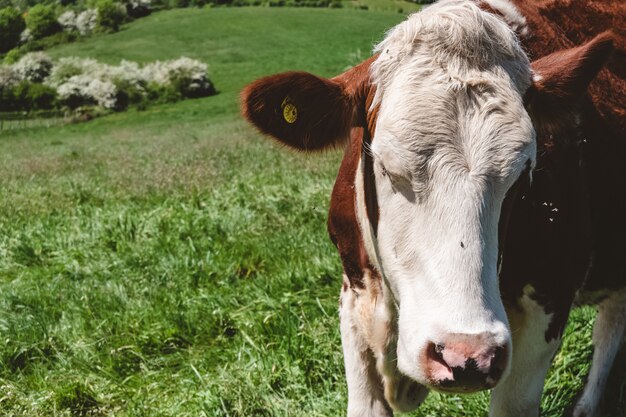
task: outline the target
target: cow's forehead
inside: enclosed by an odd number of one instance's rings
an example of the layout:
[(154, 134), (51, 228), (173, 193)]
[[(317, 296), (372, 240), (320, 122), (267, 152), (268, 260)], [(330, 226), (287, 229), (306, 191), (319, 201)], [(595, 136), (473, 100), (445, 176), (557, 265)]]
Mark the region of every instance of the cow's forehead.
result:
[[(529, 63), (514, 34), (499, 18), (479, 11), (475, 3), (452, 0), (440, 3), (409, 19), (392, 30), (378, 48), (380, 55), (372, 69), (372, 79), (377, 88), (373, 106), (379, 107), (376, 135), (372, 149), (391, 169), (415, 179), (417, 187), (423, 186), (439, 163), (454, 166), (475, 176), (491, 176), (504, 177), (518, 170), (534, 152), (534, 131), (523, 105), (523, 95), (530, 84), (531, 75)], [(471, 38), (469, 42), (463, 37), (457, 38), (458, 33)], [(466, 51), (469, 47), (481, 49)]]
[(535, 136), (531, 121), (524, 108), (522, 100), (512, 87), (487, 85), (456, 90), (426, 79), (421, 87), (409, 88), (400, 81), (393, 84), (380, 105), (375, 135), (372, 145), (372, 152), (394, 173), (411, 178), (422, 184), (441, 166), (454, 167), (461, 173), (466, 173), (476, 177), (497, 177), (504, 178), (520, 169), (535, 153)]
[(389, 31), (384, 39), (374, 50), (380, 55), (371, 67), (372, 80), (377, 89), (373, 105), (377, 105), (385, 94), (389, 85), (406, 66), (414, 68), (413, 76), (420, 77), (425, 74), (440, 73), (447, 77), (451, 86), (461, 88), (482, 83), (490, 74), (500, 78), (508, 78), (519, 94), (523, 94), (529, 86), (531, 81), (530, 63), (515, 34), (507, 24), (495, 15), (481, 11), (475, 2), (461, 0), (444, 0), (413, 15)]

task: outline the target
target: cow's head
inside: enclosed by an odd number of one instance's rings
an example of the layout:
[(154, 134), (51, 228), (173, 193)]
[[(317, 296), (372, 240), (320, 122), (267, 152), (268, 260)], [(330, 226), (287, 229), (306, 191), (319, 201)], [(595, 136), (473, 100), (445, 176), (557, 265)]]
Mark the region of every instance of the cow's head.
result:
[(513, 31), (496, 16), (482, 11), (473, 3), (453, 0), (428, 8), (392, 29), (369, 60), (330, 80), (299, 72), (284, 73), (255, 81), (242, 92), (243, 114), (263, 132), (298, 150), (318, 150), (348, 140), (351, 127), (364, 127), (362, 151), (355, 181), (357, 215), (368, 255), (384, 279), (385, 287), (393, 295), (397, 325), (397, 366), (401, 372), (417, 382), (442, 391), (467, 392), (494, 386), (506, 370), (511, 356), (511, 335), (499, 291), (497, 272), (498, 226), (505, 197), (518, 181), (529, 181), (536, 155), (535, 129), (527, 110), (526, 96), (537, 109), (557, 98), (573, 97), (582, 94), (606, 57), (606, 41), (597, 39), (582, 47), (539, 62), (534, 85), (532, 68)]

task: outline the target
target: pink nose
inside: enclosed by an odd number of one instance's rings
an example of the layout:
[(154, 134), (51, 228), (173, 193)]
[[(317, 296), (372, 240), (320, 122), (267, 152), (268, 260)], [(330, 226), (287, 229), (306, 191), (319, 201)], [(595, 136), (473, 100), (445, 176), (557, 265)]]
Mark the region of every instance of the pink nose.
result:
[(477, 335), (461, 334), (450, 334), (437, 343), (430, 342), (426, 349), (426, 369), (429, 379), (435, 388), (453, 392), (471, 392), (494, 387), (502, 376), (507, 364), (508, 350), (506, 344), (499, 344), (494, 341), (494, 336), (490, 333), (482, 333)]

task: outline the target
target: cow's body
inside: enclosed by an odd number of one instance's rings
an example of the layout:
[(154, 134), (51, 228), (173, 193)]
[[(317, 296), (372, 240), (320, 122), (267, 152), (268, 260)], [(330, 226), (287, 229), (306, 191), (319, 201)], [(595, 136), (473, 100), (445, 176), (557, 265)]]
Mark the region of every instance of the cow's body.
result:
[[(451, 254), (450, 265), (460, 262), (485, 286), (477, 289), (468, 284), (460, 293), (468, 305), (458, 306), (465, 316), (444, 309), (432, 313), (455, 316), (462, 325), (451, 324), (443, 330), (429, 330), (427, 348), (417, 350), (411, 345), (424, 343), (401, 328), (419, 328), (420, 317), (412, 317), (404, 300), (401, 314), (399, 292), (407, 281), (391, 259), (400, 264), (410, 261), (383, 233), (399, 224), (385, 214), (397, 191), (414, 205), (437, 205), (437, 188), (431, 187), (433, 173), (422, 167), (415, 172), (409, 188), (394, 179), (393, 195), (381, 188), (381, 177), (394, 177), (396, 159), (382, 158), (392, 142), (378, 138), (395, 131), (389, 109), (394, 91), (384, 78), (399, 59), (392, 39), (382, 43), (378, 55), (331, 81), (312, 80), (297, 74), (258, 82), (244, 94), (246, 116), (264, 131), (291, 145), (307, 149), (317, 149), (347, 134), (341, 108), (325, 119), (329, 126), (341, 126), (340, 132), (316, 134), (309, 126), (304, 134), (289, 125), (271, 119), (301, 91), (315, 92), (315, 100), (345, 101), (343, 107), (355, 107), (355, 127), (350, 134), (331, 200), (328, 229), (345, 268), (340, 313), (349, 395), (348, 416), (380, 416), (416, 408), (431, 389), (458, 392), (489, 388), (501, 380), (493, 391), (490, 415), (496, 417), (537, 416), (544, 378), (556, 350), (570, 310), (575, 303), (599, 303), (600, 311), (594, 331), (595, 354), (589, 382), (574, 411), (574, 417), (594, 417), (606, 380), (624, 333), (626, 318), (626, 246), (626, 175), (623, 169), (626, 152), (624, 29), (625, 7), (618, 1), (568, 1), (484, 0), (467, 12), (490, 14), (478, 17), (497, 38), (498, 48), (477, 58), (486, 60), (466, 74), (453, 65), (448, 70), (452, 89), (476, 89), (476, 98), (514, 94), (495, 112), (504, 114), (497, 136), (487, 129), (477, 137), (492, 137), (493, 148), (470, 142), (449, 145), (463, 156), (459, 183), (490, 174), (476, 172), (474, 166), (500, 170), (499, 179), (510, 166), (517, 179), (503, 203), (499, 229), (479, 208), (480, 246), (465, 230), (453, 248), (445, 241), (442, 247)], [(590, 69), (577, 76), (567, 73), (565, 85), (583, 91), (604, 62), (609, 42), (604, 38), (591, 39), (606, 29), (614, 30), (619, 49), (582, 97), (560, 91), (557, 65), (564, 62)], [(534, 66), (536, 87), (528, 88), (529, 67), (525, 56), (505, 42), (513, 41), (489, 16), (495, 16), (515, 31)], [(537, 99), (523, 97), (536, 130), (536, 163), (534, 143), (525, 141), (526, 123), (514, 95), (529, 96), (532, 89)], [(490, 87), (493, 63), (504, 69), (502, 87)], [(421, 32), (406, 25), (388, 36), (420, 38)], [(416, 153), (427, 160), (440, 157), (437, 143), (426, 149), (418, 147)], [(500, 295), (488, 286), (499, 255)], [(489, 205), (494, 192), (494, 213), (500, 216), (498, 192), (486, 187), (484, 204)], [(547, 55), (590, 41), (580, 58), (575, 49), (561, 55)], [(482, 120), (476, 128), (494, 123), (493, 115), (479, 111), (474, 117)], [(409, 264), (418, 269), (449, 268), (443, 264), (425, 262)], [(436, 221), (456, 223), (456, 218), (435, 209)], [(445, 89), (437, 91), (431, 106), (446, 104)], [(470, 219), (474, 207), (457, 200), (452, 206), (461, 207)], [(399, 229), (394, 236), (406, 247), (407, 232)], [(500, 165), (471, 158), (482, 152)], [(449, 299), (420, 300), (444, 304), (456, 296), (452, 285)], [(515, 147), (498, 136), (520, 137)], [(485, 235), (499, 236), (499, 252)], [(310, 104), (305, 113), (316, 115), (323, 111)], [(474, 257), (475, 264), (462, 262), (466, 253)], [(453, 129), (464, 130), (462, 114)], [(448, 184), (446, 190), (454, 198), (456, 186)], [(402, 114), (394, 123), (410, 123)], [(414, 252), (418, 258), (429, 251), (425, 248)], [(492, 38), (476, 38), (476, 46)], [(277, 111), (263, 100), (281, 105)], [(432, 136), (440, 134), (435, 120)], [(501, 317), (502, 303), (509, 318)], [(372, 154), (386, 166), (377, 166)], [(441, 229), (444, 236), (454, 236), (452, 232)], [(293, 145), (303, 135), (303, 145)], [(429, 317), (425, 322), (443, 323)], [(505, 63), (496, 60), (501, 52)], [(417, 364), (406, 363), (413, 356)]]
[[(546, 2), (515, 0), (516, 6), (527, 21), (527, 32), (519, 37), (532, 59), (537, 59), (557, 50), (581, 44), (604, 30), (613, 29), (620, 47), (590, 86), (589, 95), (581, 106), (580, 121), (572, 120), (572, 125), (553, 132), (538, 132), (539, 149), (537, 167), (533, 174), (533, 183), (517, 194), (503, 251), (503, 261), (500, 276), (502, 294), (512, 326), (519, 322), (521, 336), (514, 343), (514, 348), (528, 353), (524, 358), (514, 358), (512, 382), (505, 381), (494, 392), (493, 415), (531, 415), (537, 409), (544, 378), (553, 356), (558, 348), (562, 332), (573, 304), (599, 303), (599, 313), (594, 330), (595, 357), (588, 384), (573, 413), (575, 417), (596, 415), (600, 399), (610, 368), (623, 336), (626, 317), (626, 242), (623, 238), (626, 233), (626, 174), (623, 163), (626, 157), (626, 120), (624, 109), (626, 94), (624, 42), (626, 33), (626, 4), (622, 2), (598, 1), (564, 1)], [(516, 392), (533, 387), (535, 397), (517, 404), (510, 399)]]

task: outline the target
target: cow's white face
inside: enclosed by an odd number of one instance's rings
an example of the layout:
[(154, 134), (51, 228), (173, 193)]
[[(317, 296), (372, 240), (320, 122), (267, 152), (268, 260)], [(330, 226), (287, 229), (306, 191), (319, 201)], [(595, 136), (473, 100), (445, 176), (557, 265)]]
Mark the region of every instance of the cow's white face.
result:
[[(475, 5), (454, 1), (439, 6), (436, 18), (431, 19), (427, 10), (396, 27), (379, 46), (380, 56), (373, 65), (372, 76), (377, 89), (373, 107), (378, 107), (378, 115), (371, 147), (380, 220), (375, 231), (364, 233), (370, 254), (377, 261), (398, 308), (398, 331), (397, 350), (399, 370), (416, 381), (438, 389), (457, 391), (471, 391), (495, 385), (507, 367), (510, 356), (510, 333), (499, 291), (497, 273), (498, 223), (505, 194), (525, 170), (534, 165), (536, 148), (533, 126), (523, 106), (523, 95), (531, 81), (529, 63), (510, 29), (493, 15), (475, 13)], [(362, 225), (368, 223), (363, 194), (363, 188), (357, 191)], [(441, 7), (455, 8), (452, 19), (442, 18)], [(364, 179), (360, 173), (357, 177), (357, 190)]]

